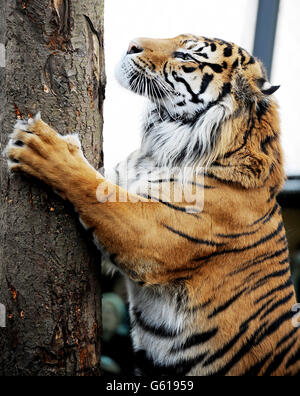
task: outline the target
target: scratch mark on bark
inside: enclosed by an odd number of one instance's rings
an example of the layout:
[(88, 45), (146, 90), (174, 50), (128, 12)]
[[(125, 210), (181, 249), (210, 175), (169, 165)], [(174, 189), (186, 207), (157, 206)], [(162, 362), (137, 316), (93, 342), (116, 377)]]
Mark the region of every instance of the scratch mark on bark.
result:
[[(102, 77), (105, 75), (104, 66), (104, 60), (101, 55), (103, 47), (103, 41), (99, 32), (95, 28), (91, 20), (88, 16), (84, 15), (86, 23), (87, 39), (87, 50), (89, 58), (90, 73), (91, 87), (89, 87), (89, 93), (92, 100), (92, 108), (94, 108), (94, 103), (98, 103), (98, 109), (101, 113), (102, 106), (104, 99), (105, 83), (105, 78)], [(104, 81), (103, 83), (100, 82)]]
[(71, 0), (52, 0), (53, 15), (51, 23), (53, 27), (53, 31), (50, 36), (48, 44), (48, 48), (53, 50), (57, 49), (59, 50), (66, 51), (71, 50), (72, 47), (71, 42), (71, 34), (73, 27), (73, 20), (71, 17)]
[(67, 73), (64, 66), (64, 59), (51, 53), (48, 57), (45, 64), (42, 77), (43, 89), (45, 93), (51, 93), (55, 96), (63, 97), (67, 97), (72, 89), (68, 74)]

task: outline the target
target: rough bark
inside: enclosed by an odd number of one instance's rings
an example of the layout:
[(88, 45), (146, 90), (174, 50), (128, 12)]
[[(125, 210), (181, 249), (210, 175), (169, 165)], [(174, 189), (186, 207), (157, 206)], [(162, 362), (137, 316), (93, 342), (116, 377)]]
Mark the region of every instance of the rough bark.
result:
[[(90, 244), (85, 241), (82, 230), (71, 207), (43, 185), (35, 181), (8, 175), (5, 161), (1, 156), (0, 257), (0, 301), (7, 309), (6, 328), (0, 328), (0, 375), (100, 375), (100, 338), (101, 326), (100, 259)], [(0, 57), (2, 48), (2, 60), (0, 64), (0, 116), (1, 152), (5, 147), (17, 117), (25, 117), (41, 110), (43, 119), (62, 133), (79, 132), (86, 157), (98, 169), (102, 164), (102, 110), (105, 82), (103, 51), (103, 0), (0, 0)], [(3, 47), (5, 47), (6, 63), (3, 62)]]

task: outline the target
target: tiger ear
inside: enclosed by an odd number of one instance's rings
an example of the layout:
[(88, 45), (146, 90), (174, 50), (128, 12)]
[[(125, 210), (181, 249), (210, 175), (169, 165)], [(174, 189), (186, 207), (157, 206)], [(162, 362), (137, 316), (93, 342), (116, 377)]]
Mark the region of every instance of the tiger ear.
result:
[(273, 94), (281, 87), (279, 86), (274, 86), (264, 79), (259, 79), (257, 83), (261, 91), (264, 95), (268, 95), (268, 96)]

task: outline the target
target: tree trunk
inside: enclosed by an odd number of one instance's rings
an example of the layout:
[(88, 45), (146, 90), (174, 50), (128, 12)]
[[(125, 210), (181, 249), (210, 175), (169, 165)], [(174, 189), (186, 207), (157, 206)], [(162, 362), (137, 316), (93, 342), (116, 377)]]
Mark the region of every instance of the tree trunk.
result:
[[(7, 174), (6, 162), (1, 156), (0, 259), (0, 295), (1, 313), (6, 309), (6, 328), (0, 328), (0, 375), (100, 375), (101, 294), (100, 289), (100, 257), (85, 239), (72, 208), (39, 182)], [(86, 156), (95, 167), (102, 167), (102, 107), (104, 96), (105, 79), (103, 49), (103, 0), (0, 0), (0, 116), (1, 152), (5, 147), (17, 117), (28, 117), (40, 110), (44, 121), (49, 123), (62, 134), (79, 132)]]

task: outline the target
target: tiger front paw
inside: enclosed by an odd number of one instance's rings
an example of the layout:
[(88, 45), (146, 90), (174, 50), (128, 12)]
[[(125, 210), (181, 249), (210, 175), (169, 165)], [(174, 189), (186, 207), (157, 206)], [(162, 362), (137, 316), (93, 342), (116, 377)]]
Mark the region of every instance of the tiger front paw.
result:
[(73, 135), (63, 136), (54, 131), (51, 127), (41, 120), (40, 113), (34, 119), (24, 120), (18, 120), (4, 153), (7, 159), (10, 172), (22, 172), (39, 179), (45, 182), (58, 191), (63, 191), (65, 182), (69, 173), (77, 169), (84, 161), (81, 144), (77, 135)]

